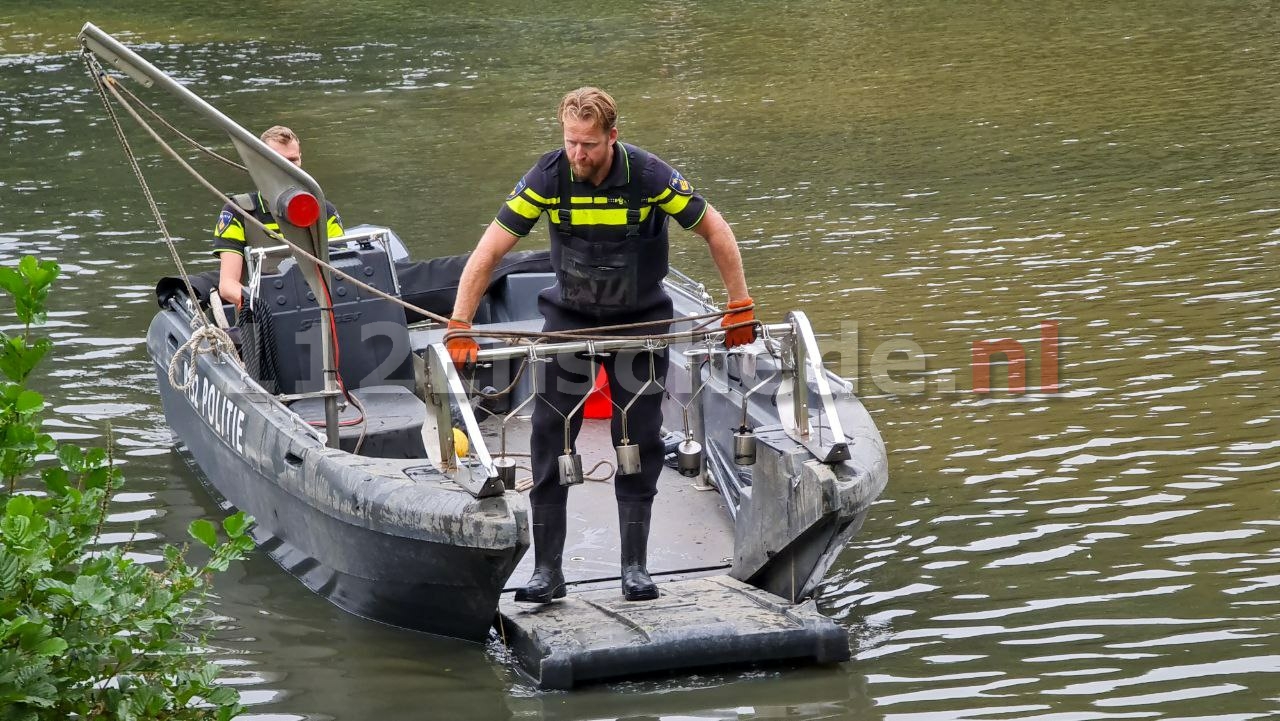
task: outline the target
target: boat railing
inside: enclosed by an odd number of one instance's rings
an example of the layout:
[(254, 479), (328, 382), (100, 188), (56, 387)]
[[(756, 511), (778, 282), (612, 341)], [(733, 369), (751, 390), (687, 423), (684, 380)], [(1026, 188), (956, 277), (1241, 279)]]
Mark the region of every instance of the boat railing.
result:
[[(792, 311), (783, 323), (760, 325), (761, 345), (779, 359), (780, 380), (776, 393), (779, 421), (787, 435), (810, 451), (820, 462), (833, 463), (850, 459), (849, 446), (836, 407), (836, 401), (811, 325), (803, 312)], [(486, 445), (465, 384), (443, 343), (434, 343), (424, 350), (426, 419), (422, 434), (429, 458), (456, 483), (478, 498), (502, 494), (505, 489), (493, 456)], [(662, 339), (624, 338), (517, 345), (480, 349), (476, 363), (482, 364), (524, 359), (531, 363), (561, 355), (584, 353), (588, 356), (625, 350), (649, 350), (677, 344), (699, 344), (706, 348), (698, 352), (737, 354), (741, 351), (723, 349), (723, 331), (694, 330), (664, 335)], [(466, 458), (458, 458), (454, 440), (454, 417), (460, 416), (471, 450)]]
[(695, 280), (676, 268), (669, 268), (665, 282), (669, 285), (682, 290), (706, 304), (710, 305), (713, 301), (711, 294), (707, 291), (705, 284)]

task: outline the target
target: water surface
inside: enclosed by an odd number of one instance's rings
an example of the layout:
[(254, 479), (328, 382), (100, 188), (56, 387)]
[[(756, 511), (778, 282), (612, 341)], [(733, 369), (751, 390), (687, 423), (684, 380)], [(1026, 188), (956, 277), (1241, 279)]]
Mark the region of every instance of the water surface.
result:
[[(1280, 18), (1268, 2), (976, 2), (650, 3), (643, 7), (537, 8), (516, 3), (321, 2), (254, 6), (128, 0), (88, 12), (77, 3), (9, 1), (0, 24), (0, 259), (34, 252), (64, 267), (48, 330), (59, 346), (42, 379), (58, 438), (117, 443), (130, 481), (110, 528), (144, 557), (162, 541), (179, 541), (189, 520), (221, 512), (173, 448), (143, 344), (155, 279), (172, 268), (148, 210), (74, 53), (73, 34), (88, 19), (113, 32), (253, 130), (284, 122), (303, 135), (306, 164), (350, 223), (391, 224), (418, 256), (468, 251), (516, 178), (558, 138), (553, 109), (562, 91), (589, 82), (607, 87), (622, 103), (622, 135), (675, 162), (731, 221), (741, 243), (753, 295), (767, 319), (802, 308), (826, 336), (832, 365), (855, 379), (890, 448), (891, 484), (824, 587), (819, 606), (848, 628), (856, 660), (835, 669), (762, 669), (640, 681), (563, 694), (539, 694), (506, 666), (502, 651), (388, 629), (338, 612), (259, 555), (218, 579), (216, 653), (258, 719), (486, 718), (833, 719), (1247, 719), (1280, 716), (1280, 492), (1280, 409), (1275, 358), (1280, 347), (1280, 186), (1276, 176), (1280, 105)], [(185, 264), (205, 270), (215, 205), (130, 129)], [(1008, 338), (1023, 344), (1032, 391), (975, 395), (971, 344)], [(715, 273), (697, 236), (676, 234), (672, 262), (711, 281)], [(1042, 321), (1057, 321), (1059, 392), (1042, 390)], [(204, 165), (220, 188), (243, 186), (231, 171)], [(186, 111), (151, 93), (157, 108), (190, 125)]]

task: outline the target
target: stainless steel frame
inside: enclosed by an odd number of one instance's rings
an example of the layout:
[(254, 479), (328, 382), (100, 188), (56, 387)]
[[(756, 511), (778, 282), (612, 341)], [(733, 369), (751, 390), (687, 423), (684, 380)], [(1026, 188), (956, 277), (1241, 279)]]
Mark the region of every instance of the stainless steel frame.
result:
[[(764, 345), (768, 348), (777, 343), (782, 361), (782, 379), (777, 392), (780, 420), (788, 435), (807, 449), (822, 463), (834, 463), (850, 459), (849, 448), (816, 340), (806, 316), (799, 311), (788, 314), (786, 323), (761, 326)], [(475, 496), (502, 493), (502, 484), (460, 377), (443, 343), (435, 343), (426, 350), (427, 420), (423, 427), (423, 440), (431, 460)], [(477, 361), (483, 363), (524, 357), (532, 362), (558, 355), (585, 352), (600, 352), (653, 347), (653, 341), (640, 338), (613, 339), (512, 346), (479, 350)], [(452, 435), (451, 406), (460, 412), (474, 457), (473, 463), (462, 462), (456, 457)], [(690, 331), (672, 336), (666, 343), (704, 343), (719, 345), (724, 332)], [(820, 411), (816, 422), (809, 410), (815, 401)]]

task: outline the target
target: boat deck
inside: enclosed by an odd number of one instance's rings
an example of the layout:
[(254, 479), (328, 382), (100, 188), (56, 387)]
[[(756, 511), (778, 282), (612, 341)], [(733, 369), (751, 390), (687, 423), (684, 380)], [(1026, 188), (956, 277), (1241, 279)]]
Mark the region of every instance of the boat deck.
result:
[[(734, 525), (723, 498), (714, 490), (698, 490), (694, 479), (680, 475), (676, 470), (664, 466), (655, 500), (649, 546), (649, 570), (658, 583), (725, 572), (732, 562)], [(569, 490), (568, 523), (563, 569), (572, 591), (618, 585), (620, 548), (614, 487), (611, 478), (605, 481), (587, 481)], [(592, 468), (602, 460), (617, 463), (607, 420), (585, 420), (577, 444), (587, 477), (607, 476), (610, 466), (602, 466), (593, 473)], [(528, 453), (529, 419), (517, 418), (507, 424), (508, 451)], [(533, 570), (534, 556), (532, 549), (524, 558), (508, 583), (508, 593), (523, 585)], [(498, 452), (498, 424), (491, 420), (483, 424), (486, 443), (493, 454)], [(519, 479), (529, 479), (528, 457), (521, 457)]]
[[(545, 605), (515, 603), (514, 590), (525, 582), (534, 566), (534, 553), (528, 552), (502, 594), (495, 630), (540, 689), (568, 689), (581, 684), (691, 668), (724, 667), (774, 662), (834, 664), (849, 659), (848, 632), (818, 612), (812, 602), (793, 604), (725, 575), (733, 557), (734, 524), (719, 492), (699, 489), (693, 480), (664, 465), (654, 506), (649, 545), (649, 569), (662, 594), (654, 601), (626, 602), (620, 593), (618, 523), (612, 482), (588, 481), (570, 490), (564, 572), (569, 585), (567, 598)], [(605, 475), (606, 468), (590, 471), (601, 460), (615, 461), (607, 420), (586, 420), (577, 442), (587, 476)], [(528, 418), (508, 423), (509, 451), (526, 451), (513, 440), (528, 441)], [(497, 452), (497, 423), (483, 424), (490, 451)]]

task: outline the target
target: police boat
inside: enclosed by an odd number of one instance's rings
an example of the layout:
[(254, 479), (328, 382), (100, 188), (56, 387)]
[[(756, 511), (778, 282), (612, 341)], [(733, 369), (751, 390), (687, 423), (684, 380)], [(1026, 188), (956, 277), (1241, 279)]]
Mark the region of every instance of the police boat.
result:
[[(762, 327), (755, 343), (726, 352), (721, 331), (703, 327), (721, 311), (703, 285), (673, 269), (663, 283), (675, 306), (675, 322), (661, 337), (538, 339), (537, 293), (556, 282), (547, 252), (512, 252), (497, 269), (472, 324), (481, 346), (475, 371), (460, 374), (444, 348), (445, 325), (466, 257), (413, 260), (391, 228), (359, 226), (340, 239), (325, 239), (321, 186), (226, 116), (98, 28), (88, 23), (79, 36), (87, 52), (147, 85), (168, 91), (227, 134), (280, 225), (279, 245), (249, 249), (245, 310), (237, 314), (216, 296), (217, 274), (166, 277), (156, 286), (159, 308), (146, 334), (164, 413), (184, 452), (215, 495), (254, 517), (253, 535), (264, 552), (313, 591), (350, 613), (405, 628), (474, 641), (500, 638), (542, 689), (647, 673), (768, 661), (834, 663), (850, 658), (849, 632), (818, 612), (812, 596), (888, 481), (886, 454), (879, 432), (849, 383), (825, 369), (816, 336), (802, 311)], [(655, 601), (626, 602), (618, 590), (618, 529), (610, 474), (637, 461), (633, 448), (612, 446), (608, 417), (626, 413), (600, 389), (574, 411), (587, 417), (561, 481), (581, 484), (570, 493), (564, 563), (569, 597), (542, 606), (517, 604), (512, 595), (532, 567), (527, 481), (529, 418), (537, 396), (537, 365), (553, 355), (575, 354), (590, 362), (604, 354), (666, 347), (671, 362), (662, 390), (669, 455), (654, 504), (648, 567), (661, 592)], [(123, 99), (102, 70), (96, 80), (122, 104)]]

